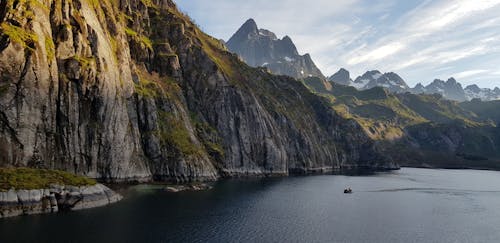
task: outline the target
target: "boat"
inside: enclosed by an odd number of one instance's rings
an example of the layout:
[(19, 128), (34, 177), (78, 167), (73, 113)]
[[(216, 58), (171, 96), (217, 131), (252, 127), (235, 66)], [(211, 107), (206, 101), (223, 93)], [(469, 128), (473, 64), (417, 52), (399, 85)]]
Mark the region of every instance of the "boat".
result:
[(353, 192), (351, 188), (346, 188), (345, 190), (344, 188), (344, 193), (347, 194), (349, 194)]

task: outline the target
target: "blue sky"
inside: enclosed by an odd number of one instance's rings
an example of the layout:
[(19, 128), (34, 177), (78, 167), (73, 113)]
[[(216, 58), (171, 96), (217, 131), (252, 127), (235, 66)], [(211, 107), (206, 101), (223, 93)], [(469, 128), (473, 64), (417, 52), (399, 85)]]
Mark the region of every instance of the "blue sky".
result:
[(226, 40), (249, 18), (255, 19), (260, 28), (268, 29), (280, 36), (289, 35), (302, 53), (310, 53), (320, 69), (328, 76), (343, 67), (351, 71), (353, 78), (369, 70), (377, 69), (383, 72), (393, 71), (398, 73), (412, 86), (419, 82), (427, 84), (435, 78), (446, 79), (453, 76), (464, 85), (475, 83), (482, 87), (500, 86), (500, 0), (425, 0), (421, 1), (409, 0), (278, 0), (176, 0), (179, 8), (190, 15), (204, 31), (215, 37)]

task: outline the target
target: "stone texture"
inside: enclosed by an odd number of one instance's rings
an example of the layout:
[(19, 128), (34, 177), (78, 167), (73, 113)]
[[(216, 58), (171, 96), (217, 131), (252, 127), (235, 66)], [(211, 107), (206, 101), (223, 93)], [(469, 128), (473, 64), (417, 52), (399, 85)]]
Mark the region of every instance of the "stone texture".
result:
[(4, 192), (0, 192), (0, 218), (10, 217), (22, 215), (49, 213), (54, 213), (63, 210), (78, 210), (103, 206), (121, 200), (121, 196), (102, 184), (97, 184), (93, 186), (75, 187), (54, 186), (48, 189), (26, 190), (11, 190)]

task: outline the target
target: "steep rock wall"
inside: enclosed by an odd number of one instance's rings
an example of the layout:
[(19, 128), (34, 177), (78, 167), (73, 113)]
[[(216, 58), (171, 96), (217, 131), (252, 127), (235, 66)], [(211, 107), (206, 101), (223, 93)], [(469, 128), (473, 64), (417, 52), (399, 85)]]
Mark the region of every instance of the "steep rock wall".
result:
[(175, 181), (212, 180), (220, 176), (275, 174), (287, 174), (291, 171), (324, 171), (356, 166), (386, 168), (395, 166), (379, 153), (373, 143), (357, 124), (344, 120), (337, 116), (322, 99), (312, 94), (299, 82), (287, 77), (271, 75), (264, 70), (247, 67), (215, 39), (205, 34), (185, 15), (179, 12), (172, 1), (150, 1), (128, 0), (117, 1), (67, 0), (1, 0), (0, 67), (0, 166), (25, 166), (60, 169), (92, 177), (110, 180), (171, 180)]

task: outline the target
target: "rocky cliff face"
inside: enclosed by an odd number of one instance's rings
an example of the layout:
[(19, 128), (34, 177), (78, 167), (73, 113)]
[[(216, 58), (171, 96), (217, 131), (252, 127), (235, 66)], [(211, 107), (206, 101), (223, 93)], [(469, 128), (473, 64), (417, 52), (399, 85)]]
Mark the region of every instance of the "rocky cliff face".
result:
[(392, 167), (357, 123), (346, 121), (334, 113), (323, 99), (312, 94), (299, 82), (291, 78), (273, 76), (263, 70), (251, 68), (242, 63), (217, 40), (204, 34), (184, 15), (179, 12), (171, 0), (154, 1), (122, 0), (118, 2), (77, 0), (31, 1), (0, 1), (0, 165), (25, 166), (60, 169), (91, 177), (112, 180), (148, 180), (153, 179), (179, 181), (212, 180), (222, 176), (258, 174), (288, 174), (290, 170), (303, 172), (361, 166), (376, 167)]
[(230, 50), (236, 53), (249, 65), (255, 67), (265, 67), (275, 74), (286, 75), (296, 78), (304, 78), (312, 76), (317, 77), (324, 78), (324, 76), (314, 63), (309, 54), (301, 55), (299, 54), (295, 45), (292, 41), (290, 37), (286, 36), (282, 39), (278, 39), (274, 33), (268, 30), (258, 28), (256, 23), (252, 18), (245, 22), (235, 34), (228, 40), (227, 45)]

